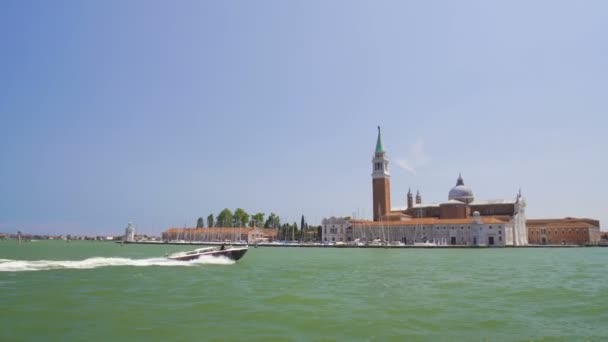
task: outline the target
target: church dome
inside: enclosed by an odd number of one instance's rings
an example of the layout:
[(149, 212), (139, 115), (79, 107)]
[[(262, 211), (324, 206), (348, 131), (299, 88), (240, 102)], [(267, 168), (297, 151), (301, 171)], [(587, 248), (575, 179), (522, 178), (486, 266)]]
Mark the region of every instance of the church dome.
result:
[(451, 189), (449, 193), (448, 200), (455, 200), (467, 203), (473, 202), (474, 198), (473, 192), (469, 186), (465, 186), (463, 180), (460, 174), (455, 187)]

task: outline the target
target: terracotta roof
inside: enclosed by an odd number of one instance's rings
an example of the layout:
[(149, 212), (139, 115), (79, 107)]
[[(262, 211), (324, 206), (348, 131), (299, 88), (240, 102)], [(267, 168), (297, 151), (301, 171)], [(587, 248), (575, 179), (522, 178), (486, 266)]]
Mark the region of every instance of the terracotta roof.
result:
[(561, 227), (581, 227), (592, 226), (600, 228), (599, 227), (601, 223), (597, 220), (586, 218), (579, 218), (565, 217), (567, 218), (549, 219), (528, 219), (525, 225), (533, 227), (537, 226), (554, 227), (556, 228)]
[(493, 205), (505, 205), (507, 204), (512, 205), (516, 203), (518, 199), (493, 199), (489, 200), (475, 200), (468, 205), (472, 206)]
[[(192, 234), (233, 234), (241, 232), (247, 234), (253, 231), (255, 228), (247, 227), (214, 227), (210, 228), (170, 228), (162, 233), (171, 234), (185, 233)], [(277, 229), (263, 228), (256, 228), (259, 230), (265, 235), (277, 235)]]
[[(387, 227), (404, 226), (427, 225), (468, 225), (473, 224), (473, 218), (455, 219), (442, 219), (431, 217), (433, 218), (419, 218), (403, 221), (388, 221), (384, 222), (372, 221), (351, 220), (352, 226), (363, 227), (373, 227), (382, 226)], [(482, 216), (481, 220), (483, 224), (503, 224), (507, 222), (503, 217), (493, 216)]]

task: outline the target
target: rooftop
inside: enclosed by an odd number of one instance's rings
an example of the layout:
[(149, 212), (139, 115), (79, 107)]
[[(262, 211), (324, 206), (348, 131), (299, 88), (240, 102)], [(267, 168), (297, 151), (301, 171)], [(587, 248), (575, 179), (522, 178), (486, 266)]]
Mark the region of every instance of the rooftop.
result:
[[(382, 222), (358, 220), (351, 220), (353, 227), (394, 227), (405, 226), (428, 225), (469, 225), (473, 223), (473, 218), (455, 219), (441, 219), (432, 217), (430, 218), (415, 218), (403, 221), (390, 221)], [(482, 216), (480, 218), (483, 224), (504, 224), (509, 220), (503, 216)]]

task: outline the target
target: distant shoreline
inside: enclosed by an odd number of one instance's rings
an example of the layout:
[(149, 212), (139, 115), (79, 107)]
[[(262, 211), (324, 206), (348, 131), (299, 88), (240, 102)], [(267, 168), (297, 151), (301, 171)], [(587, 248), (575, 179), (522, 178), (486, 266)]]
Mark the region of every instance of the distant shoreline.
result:
[[(384, 246), (366, 245), (362, 246), (350, 245), (322, 245), (300, 244), (260, 244), (256, 245), (252, 244), (250, 247), (263, 248), (267, 247), (276, 248), (282, 247), (293, 248), (353, 248), (392, 249), (466, 249), (509, 248), (575, 248), (598, 247), (608, 247), (608, 245), (538, 245), (516, 246), (475, 246), (455, 245), (433, 246), (415, 246), (411, 245), (399, 246)], [(206, 242), (170, 242), (148, 241), (116, 241), (116, 243), (126, 244), (147, 245), (176, 245), (195, 246), (218, 245), (226, 244), (233, 245), (246, 245), (238, 243)]]

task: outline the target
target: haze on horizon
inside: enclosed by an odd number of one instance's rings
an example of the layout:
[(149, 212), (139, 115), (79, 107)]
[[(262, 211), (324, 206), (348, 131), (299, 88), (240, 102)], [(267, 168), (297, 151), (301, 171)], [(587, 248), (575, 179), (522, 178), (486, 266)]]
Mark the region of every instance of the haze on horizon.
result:
[(194, 226), (198, 217), (218, 213), (224, 208), (279, 214), (284, 222), (298, 222), (302, 213), (313, 225), (329, 215), (371, 217), (371, 160), (379, 124), (390, 162), (392, 206), (404, 205), (407, 188), (419, 189), (425, 202), (444, 201), (460, 172), (478, 199), (511, 198), (522, 188), (529, 218), (577, 216), (599, 219), (606, 225), (607, 160), (608, 3), (601, 1), (423, 1), (179, 1), (8, 1), (0, 2), (0, 106), (1, 166), (0, 232), (95, 234), (121, 234), (128, 221), (134, 221), (140, 233), (157, 234), (171, 226)]

